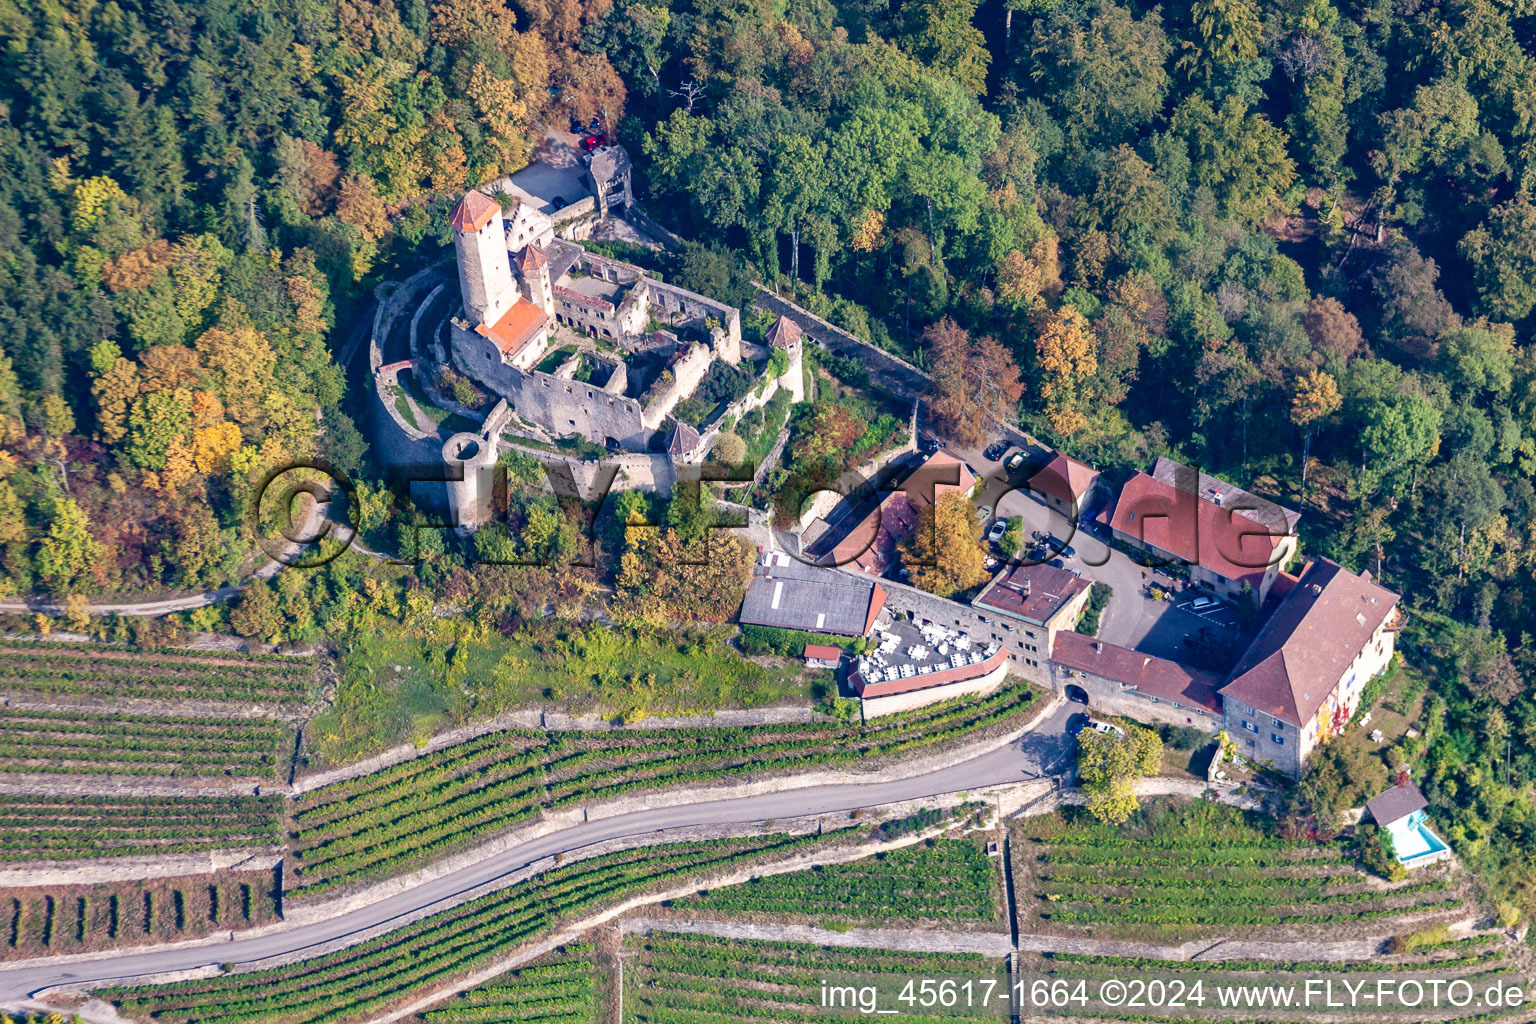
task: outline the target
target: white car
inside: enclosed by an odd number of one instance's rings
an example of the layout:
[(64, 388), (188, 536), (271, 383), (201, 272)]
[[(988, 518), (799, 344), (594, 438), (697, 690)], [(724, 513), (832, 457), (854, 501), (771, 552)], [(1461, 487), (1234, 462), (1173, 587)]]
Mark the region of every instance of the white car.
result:
[(1195, 611), (1201, 611), (1216, 607), (1219, 603), (1215, 598), (1202, 596), (1191, 603), (1190, 608)]
[(998, 543), (1007, 531), (1008, 525), (1006, 520), (998, 519), (992, 526), (987, 535), (987, 540), (991, 543)]
[(1092, 721), (1089, 726), (1095, 731), (1107, 735), (1115, 735), (1123, 737), (1125, 735), (1124, 730), (1119, 727), (1112, 724), (1096, 721)]

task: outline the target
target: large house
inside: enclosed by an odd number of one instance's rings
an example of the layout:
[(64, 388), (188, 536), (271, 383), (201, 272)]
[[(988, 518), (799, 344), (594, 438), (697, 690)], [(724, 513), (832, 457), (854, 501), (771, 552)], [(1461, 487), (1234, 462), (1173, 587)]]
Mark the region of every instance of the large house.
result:
[(1330, 736), (1342, 730), (1356, 711), (1366, 682), (1387, 669), (1402, 622), (1397, 595), (1375, 583), (1368, 572), (1358, 575), (1327, 559), (1311, 561), (1260, 630), (1220, 691), (1226, 730), (1249, 759), (1272, 763), (1277, 770), (1298, 777), (1308, 754)]
[(1259, 606), (1266, 600), (1275, 581), (1297, 550), (1295, 527), (1299, 513), (1161, 456), (1150, 474), (1137, 472), (1124, 486), (1115, 505), (1106, 518), (1114, 538), (1163, 562), (1187, 564), (1195, 583), (1230, 601), (1250, 594)]

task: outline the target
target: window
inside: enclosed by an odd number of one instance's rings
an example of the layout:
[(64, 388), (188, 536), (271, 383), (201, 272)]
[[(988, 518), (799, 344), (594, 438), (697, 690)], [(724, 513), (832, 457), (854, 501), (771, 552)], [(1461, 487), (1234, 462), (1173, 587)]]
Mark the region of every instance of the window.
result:
[(1272, 719), (1272, 723), (1275, 728), (1283, 728), (1283, 724), (1280, 720), (1276, 719)]
[(1244, 729), (1255, 734), (1259, 732), (1257, 725), (1244, 719), (1241, 723)]
[(1285, 737), (1278, 733), (1272, 733), (1271, 736), (1272, 741), (1277, 745), (1283, 746), (1285, 743)]

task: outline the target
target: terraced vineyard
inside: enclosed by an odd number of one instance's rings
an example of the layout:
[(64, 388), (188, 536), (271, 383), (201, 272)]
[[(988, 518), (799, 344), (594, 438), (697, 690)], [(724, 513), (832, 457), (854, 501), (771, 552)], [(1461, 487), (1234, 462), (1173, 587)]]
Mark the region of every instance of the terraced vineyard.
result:
[(84, 885), (36, 887), (0, 890), (0, 959), (21, 959), (43, 955), (74, 953), (195, 938), (213, 931), (242, 928), (275, 920), (280, 911), (276, 872), (269, 870)]
[(838, 835), (791, 837), (780, 835), (724, 841), (674, 844), (640, 848), (550, 869), (524, 882), (433, 915), (360, 944), (280, 968), (158, 986), (102, 990), (99, 994), (115, 1002), (124, 1016), (176, 1024), (217, 1021), (221, 1024), (327, 1024), (361, 1018), (508, 955), (522, 944), (552, 931), (559, 925), (644, 892), (670, 888), (695, 878), (702, 883), (728, 872), (801, 853)]
[(590, 956), (594, 948), (586, 943), (565, 947), (556, 953), (456, 997), (439, 1008), (422, 1013), (416, 1020), (424, 1024), (512, 1024), (516, 1022), (535, 1021), (539, 1024), (598, 1024), (600, 1011), (597, 969)]
[(1352, 856), (1342, 846), (1278, 840), (1231, 808), (1197, 802), (1184, 807), (1157, 804), (1125, 827), (1100, 826), (1077, 809), (1017, 824), (1013, 842), (1022, 931), (1148, 938), (1175, 941), (1255, 925), (1296, 935), (1329, 926), (1404, 918), (1442, 917), (1464, 905), (1459, 888), (1446, 873), (1419, 872), (1411, 881), (1393, 886), (1355, 870)]
[(1002, 925), (1002, 882), (995, 861), (987, 856), (980, 841), (972, 839), (941, 839), (850, 863), (822, 865), (813, 870), (757, 878), (745, 885), (728, 887), (672, 903), (672, 908), (683, 916), (753, 917), (854, 920), (888, 928), (907, 922), (945, 922), (955, 925)]
[(306, 659), (274, 655), (246, 655), (174, 649), (132, 649), (115, 645), (5, 639), (0, 642), (0, 694), (44, 696), (55, 698), (130, 698), (260, 702), (264, 704), (302, 704), (311, 701), (316, 689), (315, 666)]
[(861, 725), (816, 724), (750, 728), (626, 730), (558, 733), (512, 730), (494, 733), (351, 780), (320, 788), (302, 799), (293, 815), (297, 833), (295, 894), (316, 893), (346, 883), (400, 873), (528, 821), (540, 812), (635, 791), (832, 767), (852, 767), (886, 756), (914, 753), (1021, 723), (1039, 706), (1035, 691), (1019, 684), (978, 700), (947, 703)]
[(283, 807), (281, 797), (89, 797), (0, 795), (0, 860), (12, 862), (188, 852), (275, 845), (280, 842)]
[[(895, 1001), (906, 975), (940, 980), (946, 977), (994, 980), (1006, 996), (1002, 961), (971, 954), (929, 954), (718, 938), (710, 936), (659, 933), (628, 938), (622, 1024), (834, 1024), (863, 1017), (856, 1009), (827, 1009), (823, 1002), (823, 983), (867, 985), (881, 975), (894, 980), (881, 986), (880, 1005), (900, 1011), (892, 1019), (909, 1024), (950, 1024), (964, 1013), (952, 1008), (933, 1015)], [(1006, 1019), (1007, 998), (968, 1016), (997, 1020)]]
[(0, 712), (0, 773), (118, 774), (152, 776), (199, 776), (222, 775), (250, 778), (275, 778), (285, 768), (293, 747), (294, 727), (268, 719), (34, 711), (6, 708)]

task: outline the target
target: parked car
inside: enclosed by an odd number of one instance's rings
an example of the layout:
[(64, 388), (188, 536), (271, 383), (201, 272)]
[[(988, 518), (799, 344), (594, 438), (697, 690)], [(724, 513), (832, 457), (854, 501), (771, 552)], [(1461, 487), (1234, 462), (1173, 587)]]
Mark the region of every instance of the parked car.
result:
[(1025, 464), (1026, 458), (1024, 453), (1021, 449), (1009, 457), (1005, 463), (1005, 469), (1010, 473), (1015, 473), (1021, 470)]
[(1009, 447), (1006, 441), (997, 441), (987, 447), (984, 451), (984, 457), (989, 461), (997, 461), (1001, 459)]
[(579, 144), (583, 151), (590, 152), (607, 145), (607, 140), (605, 135), (599, 133), (583, 138)]
[(982, 505), (977, 507), (977, 516), (979, 521), (983, 523), (990, 519), (993, 513), (992, 507), (988, 505)]
[(1006, 520), (999, 519), (992, 526), (987, 535), (987, 540), (991, 543), (999, 543), (1007, 531), (1008, 525)]
[(1203, 596), (1193, 601), (1190, 606), (1191, 610), (1201, 611), (1216, 607), (1219, 603), (1215, 598)]
[(582, 134), (586, 132), (586, 127), (573, 113), (569, 118), (569, 131), (573, 134)]
[(1124, 730), (1119, 727), (1112, 724), (1097, 721), (1093, 721), (1090, 726), (1093, 730), (1102, 734), (1109, 735), (1125, 736)]
[(940, 449), (941, 443), (939, 439), (931, 437), (921, 443), (921, 451), (926, 454), (932, 454)]
[(1066, 725), (1066, 731), (1069, 736), (1074, 738), (1085, 728), (1090, 724), (1091, 720), (1088, 715), (1080, 713), (1075, 713), (1068, 717)]

